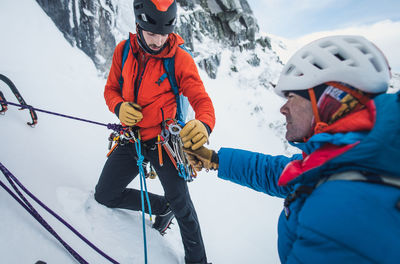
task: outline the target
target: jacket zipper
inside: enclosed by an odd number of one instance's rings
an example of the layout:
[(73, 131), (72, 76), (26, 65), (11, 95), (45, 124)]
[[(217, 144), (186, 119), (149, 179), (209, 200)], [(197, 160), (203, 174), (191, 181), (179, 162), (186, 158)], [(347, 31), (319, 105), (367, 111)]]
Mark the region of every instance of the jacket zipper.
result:
[[(147, 64), (149, 60), (148, 58), (145, 62), (143, 70), (139, 78), (136, 78), (135, 83), (134, 98), (134, 102), (137, 103), (138, 99), (138, 95), (140, 86), (142, 81), (143, 76), (146, 69)], [(140, 67), (138, 67), (138, 76), (140, 72)], [(140, 61), (139, 64), (140, 66)]]

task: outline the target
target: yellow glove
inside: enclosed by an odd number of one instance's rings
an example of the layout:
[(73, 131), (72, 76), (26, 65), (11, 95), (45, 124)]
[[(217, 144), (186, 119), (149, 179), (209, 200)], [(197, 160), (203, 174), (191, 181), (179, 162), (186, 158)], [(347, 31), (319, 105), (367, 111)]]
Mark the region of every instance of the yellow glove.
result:
[(129, 102), (125, 102), (121, 104), (119, 112), (119, 116), (118, 116), (121, 122), (128, 126), (133, 126), (135, 125), (142, 120), (143, 116), (141, 112), (139, 112), (143, 109), (138, 104)]
[(196, 150), (193, 150), (188, 148), (184, 148), (184, 150), (187, 155), (189, 161), (196, 171), (201, 171), (203, 167), (204, 168), (208, 170), (218, 170), (219, 165), (219, 161), (218, 154), (213, 150), (211, 150), (203, 146)]
[(193, 150), (195, 150), (199, 148), (205, 144), (208, 140), (208, 132), (205, 126), (201, 121), (195, 119), (190, 121), (189, 121), (180, 132), (180, 136), (182, 140), (182, 142), (185, 148), (190, 148)]

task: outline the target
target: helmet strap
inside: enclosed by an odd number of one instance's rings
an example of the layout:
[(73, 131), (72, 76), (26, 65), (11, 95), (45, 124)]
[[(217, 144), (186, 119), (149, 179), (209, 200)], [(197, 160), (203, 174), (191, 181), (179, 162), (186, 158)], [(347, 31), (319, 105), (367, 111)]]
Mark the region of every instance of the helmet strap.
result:
[(314, 90), (314, 88), (309, 88), (308, 91), (312, 106), (312, 108), (316, 125), (315, 124), (314, 130), (314, 134), (317, 134), (322, 132), (324, 128), (325, 128), (329, 125), (326, 123), (321, 121), (318, 109), (318, 107)]
[(166, 42), (164, 45), (160, 50), (156, 51), (152, 50), (147, 44), (143, 35), (143, 29), (137, 23), (137, 30), (138, 36), (137, 40), (138, 44), (145, 52), (150, 54), (153, 55), (157, 55), (161, 53), (164, 49), (166, 46)]

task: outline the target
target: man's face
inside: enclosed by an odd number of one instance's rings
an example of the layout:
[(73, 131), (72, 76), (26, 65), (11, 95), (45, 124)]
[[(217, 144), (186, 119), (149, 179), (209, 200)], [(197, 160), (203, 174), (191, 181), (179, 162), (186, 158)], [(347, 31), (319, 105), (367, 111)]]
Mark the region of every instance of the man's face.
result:
[(168, 34), (157, 34), (147, 31), (143, 30), (143, 36), (146, 43), (153, 51), (159, 51), (163, 46), (167, 40), (168, 38)]
[(280, 111), (286, 118), (287, 127), (286, 138), (289, 141), (298, 142), (302, 142), (305, 137), (309, 136), (309, 132), (310, 133), (313, 116), (312, 106), (310, 101), (294, 93), (291, 92), (287, 94), (287, 102), (281, 107)]

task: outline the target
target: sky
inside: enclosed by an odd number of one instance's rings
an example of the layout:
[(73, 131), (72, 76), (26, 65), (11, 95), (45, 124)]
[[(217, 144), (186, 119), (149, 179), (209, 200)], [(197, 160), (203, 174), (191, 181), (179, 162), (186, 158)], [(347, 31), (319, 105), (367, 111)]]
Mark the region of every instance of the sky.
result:
[[(397, 72), (400, 72), (400, 28), (400, 1), (394, 0), (326, 0), (322, 1), (318, 0), (248, 0), (258, 22), (261, 31), (270, 34), (285, 38), (289, 48), (297, 48), (317, 38), (328, 35), (337, 34), (353, 34), (362, 35), (366, 37), (376, 44), (386, 55), (393, 70)], [(295, 51), (290, 50), (289, 55)]]
[(383, 0), (379, 1), (373, 0), (299, 0), (248, 0), (262, 30), (269, 33), (287, 38), (294, 38), (318, 31), (324, 31), (371, 24), (384, 20), (400, 21), (400, 1), (394, 0)]

